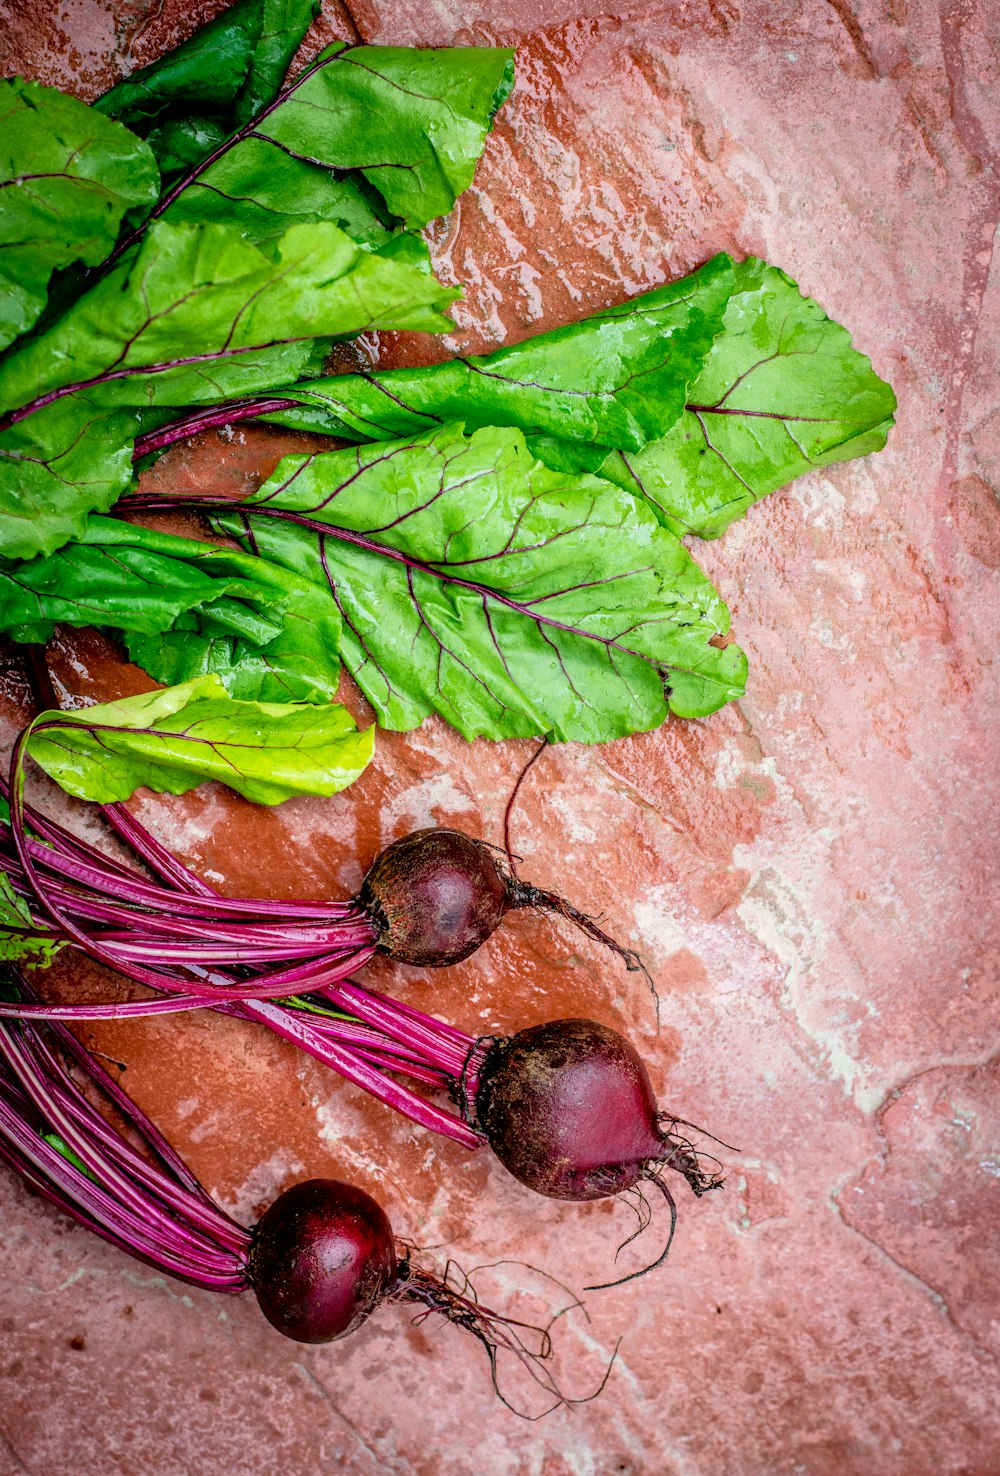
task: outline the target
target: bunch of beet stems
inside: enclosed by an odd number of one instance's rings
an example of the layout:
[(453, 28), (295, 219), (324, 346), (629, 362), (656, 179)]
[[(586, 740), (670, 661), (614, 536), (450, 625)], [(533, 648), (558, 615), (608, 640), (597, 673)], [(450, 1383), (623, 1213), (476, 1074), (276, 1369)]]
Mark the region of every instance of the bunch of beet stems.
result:
[[(42, 1030), (29, 1020), (0, 1022), (0, 1156), (41, 1195), (78, 1222), (157, 1270), (204, 1289), (236, 1294), (244, 1290), (251, 1234), (217, 1206), (153, 1123), (63, 1024), (50, 1020)], [(99, 1095), (115, 1108), (132, 1136), (128, 1137), (91, 1104), (92, 1095)], [(23, 973), (6, 965), (7, 974), (22, 1001), (38, 1001)]]
[[(345, 977), (374, 956), (374, 925), (355, 903), (292, 902), (225, 898), (199, 879), (118, 803), (101, 807), (109, 823), (160, 881), (98, 850), (23, 801), (23, 735), (12, 756), (10, 783), (0, 780), (0, 796), (8, 800), (10, 820), (0, 820), (0, 864), (32, 917), (23, 930), (74, 947), (126, 977), (157, 992), (162, 998), (89, 1004), (0, 1001), (0, 1016), (54, 1020), (90, 1020), (142, 1016), (206, 1007), (263, 1024), (408, 1118), (471, 1149), (481, 1146), (485, 1136), (463, 1119), (466, 1104), (475, 1100), (478, 1070), (488, 1043)], [(398, 1080), (400, 1076), (449, 1094), (460, 1107), (458, 1113), (429, 1100)]]
[[(414, 1303), (416, 1324), (435, 1314), (473, 1334), (487, 1352), (495, 1392), (510, 1410), (533, 1420), (560, 1406), (588, 1402), (604, 1389), (618, 1346), (596, 1391), (580, 1400), (564, 1397), (546, 1364), (553, 1350), (549, 1327), (537, 1327), (497, 1313), (477, 1300), (471, 1281), (450, 1262), (442, 1278), (435, 1277), (414, 1264), (409, 1243), (359, 1243), (353, 1223), (360, 1199), (391, 1238), (391, 1228), (379, 1206), (349, 1185), (318, 1179), (291, 1188), (274, 1201), (256, 1231), (247, 1230), (218, 1207), (158, 1128), (74, 1035), (58, 1021), (0, 1020), (0, 1158), (42, 1197), (96, 1235), (158, 1271), (202, 1289), (237, 1295), (252, 1287), (266, 1316), (279, 1331), (305, 1342), (326, 1342), (354, 1329), (383, 1301)], [(284, 1283), (287, 1277), (301, 1289), (303, 1272), (315, 1278), (319, 1266), (328, 1283), (351, 1279), (350, 1325), (343, 1329), (306, 1327), (294, 1296), (289, 1309)], [(498, 1387), (498, 1354), (511, 1353), (554, 1403), (532, 1416), (514, 1406)], [(28, 1005), (41, 1003), (25, 973), (10, 962), (0, 965), (0, 995)], [(302, 1194), (325, 1192), (328, 1213), (326, 1224), (301, 1213)], [(314, 1319), (324, 1316), (323, 1287), (311, 1281), (319, 1303), (305, 1312)], [(342, 1226), (335, 1211), (342, 1202), (349, 1211)], [(265, 1244), (255, 1262), (262, 1227)], [(574, 1298), (564, 1312), (580, 1305)]]

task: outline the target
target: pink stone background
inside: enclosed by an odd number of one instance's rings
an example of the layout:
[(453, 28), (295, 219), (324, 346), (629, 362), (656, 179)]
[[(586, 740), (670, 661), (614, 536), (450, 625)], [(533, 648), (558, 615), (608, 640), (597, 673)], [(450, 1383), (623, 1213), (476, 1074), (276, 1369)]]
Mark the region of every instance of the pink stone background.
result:
[[(346, 1345), (312, 1349), (282, 1342), (248, 1299), (217, 1299), (165, 1281), (56, 1217), (5, 1173), (0, 1178), (0, 1476), (311, 1476), (330, 1471), (432, 1476), (983, 1476), (1000, 1471), (998, 1236), (1000, 1213), (996, 997), (996, 583), (1000, 563), (997, 231), (1000, 11), (988, 0), (751, 0), (603, 6), (566, 0), (351, 0), (351, 11), (327, 2), (317, 34), (405, 44), (518, 43), (520, 76), (472, 188), (433, 237), (440, 268), (469, 286), (450, 349), (478, 350), (578, 316), (689, 270), (717, 249), (767, 254), (849, 327), (900, 396), (899, 424), (884, 455), (803, 479), (697, 554), (728, 600), (752, 669), (745, 701), (713, 716), (598, 749), (553, 749), (534, 769), (516, 825), (526, 874), (582, 900), (651, 961), (664, 999), (659, 1039), (642, 985), (565, 927), (519, 915), (468, 964), (434, 975), (377, 966), (370, 976), (472, 1031), (507, 1029), (567, 1013), (587, 1013), (632, 1033), (666, 1105), (741, 1147), (723, 1194), (686, 1201), (671, 1263), (654, 1278), (599, 1295), (557, 1327), (567, 1388), (587, 1392), (621, 1336), (619, 1356), (600, 1400), (527, 1425), (495, 1402), (476, 1346), (387, 1308)], [(208, 1015), (89, 1030), (226, 1207), (251, 1217), (286, 1184), (311, 1174), (342, 1174), (376, 1192), (401, 1233), (471, 1264), (522, 1255), (575, 1287), (606, 1276), (630, 1217), (621, 1205), (568, 1206), (533, 1198), (487, 1158), (429, 1138), (263, 1033)], [(218, 885), (285, 896), (353, 889), (379, 843), (421, 823), (451, 822), (498, 840), (504, 800), (530, 745), (471, 746), (432, 721), (410, 737), (382, 736), (374, 768), (345, 796), (259, 813), (212, 786), (179, 800), (143, 799), (142, 817)], [(4, 71), (19, 71), (91, 96), (221, 8), (215, 0), (63, 0), (47, 4), (0, 2)], [(168, 453), (155, 474), (168, 484), (251, 485), (303, 437), (247, 428)], [(73, 636), (52, 653), (58, 678), (73, 692), (109, 696), (146, 684), (97, 636)], [(535, 1317), (559, 1306), (559, 1293), (505, 1266), (483, 1288)], [(4, 658), (7, 735), (30, 710), (16, 656)], [(383, 364), (440, 356), (433, 341), (372, 343)]]

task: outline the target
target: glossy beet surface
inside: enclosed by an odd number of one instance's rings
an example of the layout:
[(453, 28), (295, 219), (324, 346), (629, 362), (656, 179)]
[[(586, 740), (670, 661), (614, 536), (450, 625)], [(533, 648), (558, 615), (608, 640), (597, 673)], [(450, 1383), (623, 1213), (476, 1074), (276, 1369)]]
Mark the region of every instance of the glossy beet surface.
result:
[(615, 1194), (638, 1182), (645, 1164), (662, 1158), (665, 1150), (658, 1123), (658, 1108), (645, 1067), (629, 1042), (609, 1028), (588, 1020), (567, 1018), (526, 1029), (495, 1048), (481, 1073), (476, 1105), (479, 1121), (497, 1157), (514, 1176), (540, 1193), (560, 1199), (587, 1200)]
[(379, 946), (398, 961), (420, 966), (445, 966), (466, 959), (493, 933), (510, 905), (507, 882), (488, 848), (459, 831), (443, 828), (417, 830), (388, 846), (376, 859), (363, 881), (360, 897), (379, 929)]
[(278, 1331), (301, 1342), (318, 1343), (341, 1338), (362, 1323), (395, 1284), (397, 1265), (391, 1227), (385, 1214), (372, 1198), (358, 1188), (331, 1179), (313, 1179), (294, 1186), (279, 1196), (260, 1219), (255, 1231), (249, 1258), (248, 1276), (265, 1316)]

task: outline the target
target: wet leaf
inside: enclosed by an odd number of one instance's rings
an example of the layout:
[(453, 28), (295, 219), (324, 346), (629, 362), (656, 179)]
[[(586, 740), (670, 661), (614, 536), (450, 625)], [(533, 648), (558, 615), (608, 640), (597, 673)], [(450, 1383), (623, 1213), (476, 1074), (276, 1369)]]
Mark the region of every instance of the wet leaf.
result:
[(159, 174), (148, 146), (125, 128), (56, 89), (18, 78), (0, 82), (0, 307), (0, 349), (33, 325), (45, 307), (52, 272), (78, 261), (91, 267), (100, 263), (113, 248), (123, 217), (128, 210), (149, 211), (159, 193)]
[(746, 660), (738, 647), (717, 644), (729, 625), (726, 607), (681, 544), (634, 498), (599, 478), (560, 475), (536, 461), (517, 430), (490, 427), (466, 438), (460, 427), (446, 427), (423, 438), (287, 459), (239, 514), (219, 513), (218, 526), (238, 536), (248, 525), (258, 554), (325, 587), (343, 618), (342, 657), (386, 728), (409, 729), (435, 711), (465, 735), (500, 738), (538, 734), (597, 743), (661, 723), (669, 709), (687, 717), (710, 712), (742, 693)]
[(79, 798), (106, 803), (127, 799), (142, 785), (159, 792), (181, 794), (212, 778), (257, 803), (276, 804), (296, 794), (331, 795), (350, 785), (366, 767), (372, 755), (374, 728), (360, 732), (344, 707), (238, 701), (229, 696), (217, 675), (210, 675), (169, 688), (72, 712), (45, 712), (33, 723), (28, 742), (29, 755), (67, 792)]

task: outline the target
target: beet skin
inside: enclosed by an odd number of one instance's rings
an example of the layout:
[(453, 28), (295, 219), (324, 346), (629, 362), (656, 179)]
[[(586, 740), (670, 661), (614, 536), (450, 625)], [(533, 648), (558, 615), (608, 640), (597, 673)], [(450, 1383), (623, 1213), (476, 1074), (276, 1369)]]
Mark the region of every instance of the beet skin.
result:
[(297, 1184), (280, 1195), (262, 1216), (255, 1230), (249, 1257), (248, 1276), (264, 1315), (279, 1332), (300, 1342), (315, 1343), (331, 1341), (349, 1333), (362, 1323), (396, 1284), (397, 1264), (390, 1222), (378, 1204), (360, 1189), (334, 1180), (316, 1179)]
[(487, 847), (458, 831), (444, 828), (429, 828), (413, 832), (382, 850), (365, 877), (358, 897), (379, 928), (378, 946), (398, 961), (419, 966), (442, 966), (460, 962), (474, 952), (495, 930), (511, 903), (506, 879)]
[(613, 1030), (589, 1020), (569, 1018), (529, 1028), (493, 1048), (481, 1072), (476, 1104), (478, 1121), (498, 1158), (517, 1179), (544, 1195), (561, 1199), (588, 1200), (616, 1194), (636, 1184), (648, 1164), (661, 1161), (668, 1150), (659, 1127), (658, 1108), (646, 1070), (630, 1043)]

